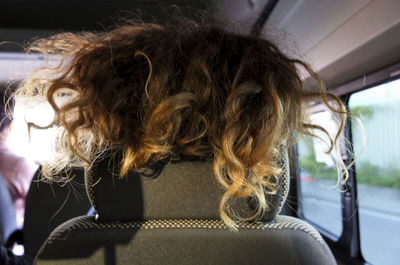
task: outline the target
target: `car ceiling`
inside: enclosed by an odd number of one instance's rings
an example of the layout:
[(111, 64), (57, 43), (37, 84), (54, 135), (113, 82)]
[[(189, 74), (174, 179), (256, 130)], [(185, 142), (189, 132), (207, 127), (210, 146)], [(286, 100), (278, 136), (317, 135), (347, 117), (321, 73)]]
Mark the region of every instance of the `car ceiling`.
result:
[[(283, 48), (294, 57), (300, 57), (311, 65), (326, 81), (328, 88), (333, 89), (350, 81), (367, 75), (380, 69), (400, 62), (400, 0), (394, 0), (293, 0), (279, 0), (266, 25), (273, 31), (272, 38), (276, 39), (279, 46)], [(393, 75), (399, 75), (397, 70)], [(310, 80), (305, 76), (306, 81)]]
[[(135, 19), (139, 17), (141, 21), (163, 23), (169, 20), (173, 12), (180, 12), (186, 17), (205, 20), (207, 22), (218, 23), (230, 28), (234, 28), (243, 33), (250, 32), (265, 9), (277, 0), (207, 0), (203, 1), (191, 0), (93, 0), (86, 1), (78, 0), (59, 0), (55, 1), (43, 0), (2, 0), (0, 11), (0, 41), (9, 41), (22, 44), (34, 37), (41, 37), (63, 31), (102, 31), (107, 30), (125, 19)], [(0, 51), (21, 51), (21, 46), (14, 43), (0, 44)]]
[[(44, 37), (62, 31), (80, 31), (84, 30), (99, 31), (107, 30), (125, 18), (134, 18), (138, 16), (145, 21), (165, 23), (177, 9), (170, 6), (179, 7), (180, 12), (189, 17), (199, 18), (199, 13), (206, 22), (217, 23), (231, 30), (245, 34), (258, 33), (274, 41), (292, 57), (299, 57), (309, 63), (326, 81), (329, 88), (333, 88), (372, 72), (400, 61), (400, 1), (396, 0), (264, 0), (137, 0), (60, 0), (56, 1), (42, 0), (0, 0), (0, 43), (0, 51), (21, 52), (23, 44), (34, 37)], [(304, 78), (307, 84), (309, 79), (305, 74)]]
[(181, 7), (187, 11), (190, 9), (195, 10), (212, 10), (216, 6), (216, 2), (212, 0), (203, 1), (187, 0), (177, 0), (173, 1), (163, 0), (92, 0), (81, 1), (77, 0), (59, 0), (55, 1), (43, 0), (11, 0), (7, 1), (2, 1), (2, 7), (0, 13), (0, 24), (4, 28), (33, 30), (64, 31), (102, 30), (115, 22), (115, 17), (133, 17), (139, 14), (144, 21), (148, 21), (157, 20), (158, 22), (162, 21), (169, 15), (167, 7), (174, 6)]

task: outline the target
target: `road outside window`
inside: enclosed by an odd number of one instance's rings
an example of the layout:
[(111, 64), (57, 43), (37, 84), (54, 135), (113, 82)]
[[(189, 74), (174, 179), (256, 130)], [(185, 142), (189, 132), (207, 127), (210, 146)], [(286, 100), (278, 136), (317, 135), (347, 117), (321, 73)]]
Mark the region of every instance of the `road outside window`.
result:
[[(312, 131), (317, 137), (304, 136), (298, 144), (299, 162), (300, 169), (299, 180), (299, 210), (301, 215), (307, 220), (337, 237), (341, 235), (342, 230), (341, 199), (339, 188), (337, 184), (338, 175), (337, 170), (337, 156), (335, 150), (327, 154), (329, 139), (325, 134), (318, 130)], [(336, 120), (329, 111), (323, 109), (311, 115), (311, 122), (324, 128), (333, 136), (337, 134), (338, 126)]]

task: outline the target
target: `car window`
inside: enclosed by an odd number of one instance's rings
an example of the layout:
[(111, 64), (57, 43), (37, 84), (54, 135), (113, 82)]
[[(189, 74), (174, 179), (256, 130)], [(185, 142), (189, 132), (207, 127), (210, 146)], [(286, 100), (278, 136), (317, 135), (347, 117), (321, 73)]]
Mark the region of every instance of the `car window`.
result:
[[(341, 236), (342, 228), (341, 201), (340, 191), (337, 182), (338, 177), (336, 152), (333, 149), (330, 153), (326, 153), (328, 147), (329, 139), (325, 134), (318, 130), (313, 130), (313, 133), (319, 137), (304, 136), (298, 143), (298, 149), (300, 173), (298, 177), (299, 185), (299, 212), (303, 218), (337, 237)], [(336, 135), (338, 128), (338, 124), (330, 111), (324, 109), (312, 114), (310, 118), (312, 123), (327, 129), (330, 135)]]
[[(400, 256), (399, 240), (400, 236), (400, 80), (396, 80), (375, 87), (352, 94), (349, 100), (349, 110), (360, 117), (364, 125), (366, 140), (365, 150), (356, 160), (356, 173), (358, 196), (361, 250), (365, 260), (375, 265), (392, 265), (399, 264)], [(356, 124), (352, 123), (353, 146), (356, 154), (362, 150), (362, 132)]]
[(54, 155), (54, 148), (50, 139), (55, 139), (57, 132), (57, 128), (54, 127), (44, 130), (32, 128), (28, 134), (28, 127), (26, 122), (32, 122), (39, 126), (48, 126), (52, 121), (54, 116), (54, 112), (50, 105), (46, 103), (39, 103), (19, 102), (14, 106), (13, 121), (10, 135), (7, 140), (7, 144), (12, 151), (17, 154), (33, 161), (40, 162), (44, 161), (50, 158)]

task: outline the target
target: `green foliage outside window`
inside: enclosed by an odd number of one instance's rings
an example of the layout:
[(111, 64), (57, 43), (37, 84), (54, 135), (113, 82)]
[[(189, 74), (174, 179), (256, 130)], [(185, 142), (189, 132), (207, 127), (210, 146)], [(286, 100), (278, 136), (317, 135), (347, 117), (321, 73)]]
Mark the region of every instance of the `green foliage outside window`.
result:
[[(394, 166), (387, 168), (383, 168), (372, 164), (368, 162), (361, 162), (357, 164), (357, 182), (364, 184), (384, 187), (388, 187), (400, 189), (400, 170)], [(304, 137), (300, 144), (302, 145), (303, 150), (305, 149), (304, 154), (300, 154), (299, 165), (302, 171), (302, 175), (305, 175), (314, 179), (324, 179), (335, 180), (337, 177), (337, 171), (335, 167), (328, 167), (326, 164), (317, 162), (315, 158), (315, 154), (312, 137)]]

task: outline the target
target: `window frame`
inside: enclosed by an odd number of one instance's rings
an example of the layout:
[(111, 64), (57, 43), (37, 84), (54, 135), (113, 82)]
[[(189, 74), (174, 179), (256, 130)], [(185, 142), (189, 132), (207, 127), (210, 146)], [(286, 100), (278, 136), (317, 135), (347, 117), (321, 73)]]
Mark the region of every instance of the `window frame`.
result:
[[(341, 193), (342, 215), (342, 234), (338, 237), (320, 226), (316, 223), (305, 218), (299, 207), (297, 209), (297, 216), (313, 225), (324, 237), (334, 254), (338, 259), (343, 261), (347, 264), (368, 264), (365, 260), (361, 252), (360, 239), (359, 212), (357, 201), (357, 188), (356, 163), (354, 163), (349, 170), (349, 179), (343, 188), (347, 191)], [(349, 99), (354, 93), (396, 80), (400, 78), (400, 63), (398, 63), (382, 69), (329, 90), (329, 92), (339, 97), (345, 105), (346, 109), (349, 110)], [(347, 120), (344, 132), (346, 139), (346, 148), (348, 152), (347, 156), (349, 159), (344, 162), (347, 164), (353, 162), (351, 154), (353, 151), (353, 137), (349, 120)], [(302, 195), (299, 183), (299, 163), (297, 149), (296, 145), (293, 152), (295, 155), (295, 171), (298, 199), (299, 202)]]

